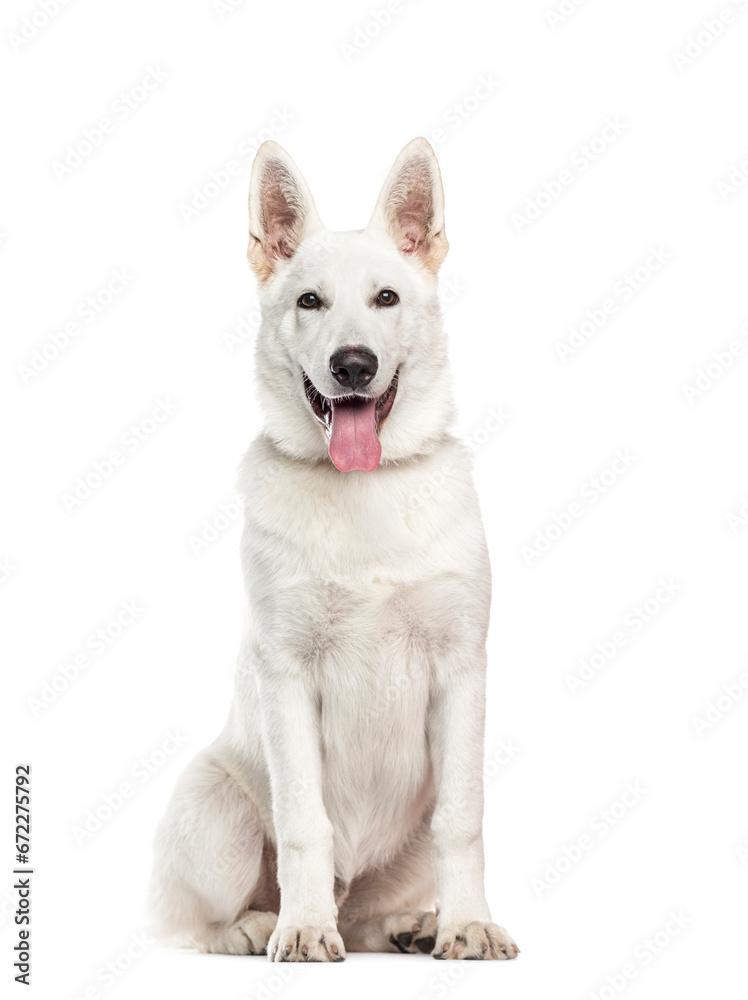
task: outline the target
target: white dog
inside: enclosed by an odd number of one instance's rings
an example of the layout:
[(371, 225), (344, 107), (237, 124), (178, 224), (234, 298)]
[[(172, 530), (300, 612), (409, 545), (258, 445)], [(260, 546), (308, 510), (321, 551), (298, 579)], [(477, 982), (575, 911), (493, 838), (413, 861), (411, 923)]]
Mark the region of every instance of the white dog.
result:
[(257, 153), (250, 182), (250, 262), (259, 280), (263, 314), (256, 350), (256, 382), (266, 418), (265, 431), (249, 449), (239, 475), (246, 513), (241, 552), (247, 591), (245, 625), (229, 722), (218, 739), (192, 761), (182, 776), (157, 834), (150, 900), (160, 934), (208, 952), (262, 954), (275, 961), (341, 961), (348, 951), (426, 952), (445, 959), (512, 959), (519, 950), (505, 930), (492, 922), (483, 887), (482, 786), (487, 631), (490, 599), (489, 559), (468, 455), (448, 430), (454, 416), (450, 375), (437, 291), (437, 271), (447, 252), (439, 168), (429, 143), (416, 138), (397, 157), (366, 230), (332, 234), (322, 225), (306, 183), (285, 150), (269, 141)]

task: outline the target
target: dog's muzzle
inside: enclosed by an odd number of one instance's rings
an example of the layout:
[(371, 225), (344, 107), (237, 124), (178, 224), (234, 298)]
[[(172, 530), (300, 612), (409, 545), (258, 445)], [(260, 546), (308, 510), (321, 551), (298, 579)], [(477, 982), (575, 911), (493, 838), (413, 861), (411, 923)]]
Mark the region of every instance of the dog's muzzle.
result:
[(334, 465), (341, 471), (372, 471), (378, 467), (382, 452), (379, 436), (380, 427), (391, 411), (397, 391), (399, 370), (396, 371), (390, 384), (383, 394), (378, 397), (362, 394), (360, 389), (373, 379), (376, 372), (377, 358), (368, 351), (370, 359), (359, 356), (356, 360), (347, 359), (347, 365), (339, 363), (336, 378), (343, 385), (341, 378), (350, 379), (358, 391), (335, 397), (323, 396), (304, 373), (304, 392), (315, 417), (324, 426), (328, 439), (329, 455)]

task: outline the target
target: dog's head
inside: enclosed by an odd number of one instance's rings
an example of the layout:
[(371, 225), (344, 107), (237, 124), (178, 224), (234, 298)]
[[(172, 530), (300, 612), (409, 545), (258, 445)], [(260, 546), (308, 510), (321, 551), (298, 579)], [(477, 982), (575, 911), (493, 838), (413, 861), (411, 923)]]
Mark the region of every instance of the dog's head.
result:
[(402, 150), (388, 176), (367, 227), (361, 231), (332, 233), (322, 225), (306, 183), (288, 154), (272, 140), (261, 145), (253, 165), (249, 196), (250, 236), (248, 256), (261, 288), (263, 322), (257, 340), (256, 377), (266, 416), (267, 433), (283, 451), (297, 458), (316, 459), (329, 457), (340, 471), (373, 470), (379, 465), (431, 451), (442, 438), (452, 418), (451, 387), (437, 291), (437, 271), (449, 248), (444, 231), (443, 193), (438, 166), (431, 146), (423, 139), (415, 139)]

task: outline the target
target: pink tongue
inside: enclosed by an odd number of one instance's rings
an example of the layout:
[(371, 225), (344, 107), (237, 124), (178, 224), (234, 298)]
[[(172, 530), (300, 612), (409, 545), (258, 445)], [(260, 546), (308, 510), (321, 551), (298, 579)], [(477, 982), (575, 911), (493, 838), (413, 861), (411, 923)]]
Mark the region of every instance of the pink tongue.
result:
[(371, 471), (377, 468), (381, 455), (381, 445), (376, 431), (375, 400), (339, 401), (331, 400), (332, 410), (331, 433), (329, 447), (330, 459), (340, 471), (351, 471), (356, 470)]

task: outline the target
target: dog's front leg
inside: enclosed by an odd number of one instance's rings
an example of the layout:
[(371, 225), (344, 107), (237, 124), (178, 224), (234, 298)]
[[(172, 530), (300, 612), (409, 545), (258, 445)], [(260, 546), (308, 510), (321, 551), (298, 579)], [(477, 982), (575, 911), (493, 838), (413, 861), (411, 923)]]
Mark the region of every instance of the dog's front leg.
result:
[(467, 667), (459, 667), (432, 695), (428, 717), (429, 737), (436, 787), (436, 802), (432, 823), (438, 915), (438, 931), (433, 957), (449, 959), (505, 959), (517, 956), (518, 948), (504, 929), (492, 922), (484, 888), (484, 860), (482, 830), (483, 810), (483, 756), (485, 713), (485, 654), (481, 654)]
[(304, 677), (279, 671), (263, 675), (259, 682), (264, 750), (269, 771), (276, 838), (281, 905), (277, 926), (268, 943), (267, 954), (270, 961), (342, 961), (345, 957), (344, 944), (337, 930), (334, 894), (333, 829), (323, 804), (319, 715), (312, 692)]

